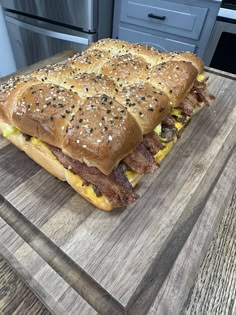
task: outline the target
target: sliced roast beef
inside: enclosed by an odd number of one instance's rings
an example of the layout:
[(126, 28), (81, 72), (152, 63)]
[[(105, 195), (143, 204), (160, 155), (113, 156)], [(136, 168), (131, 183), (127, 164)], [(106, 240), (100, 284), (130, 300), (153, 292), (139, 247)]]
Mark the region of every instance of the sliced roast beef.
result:
[(79, 175), (82, 178), (87, 182), (95, 186), (96, 186), (96, 193), (97, 195), (99, 190), (111, 203), (115, 207), (119, 207), (126, 206), (132, 203), (138, 199), (138, 196), (129, 182), (127, 178), (124, 174), (122, 163), (107, 176), (105, 175), (95, 167), (90, 167), (85, 164), (71, 158), (65, 155), (62, 150), (56, 147), (50, 146), (52, 152), (66, 169), (68, 169), (75, 174)]
[(167, 115), (162, 121), (162, 126), (173, 127), (175, 126), (175, 120), (173, 116), (169, 115)]
[(197, 102), (196, 99), (197, 98), (193, 98), (195, 97), (189, 93), (183, 100), (179, 105), (177, 108), (180, 108), (184, 113), (185, 114), (189, 116), (192, 116)]
[(196, 80), (190, 92), (179, 105), (178, 108), (182, 109), (183, 113), (189, 116), (192, 116), (195, 108), (202, 105), (202, 103), (208, 106), (212, 104), (215, 99), (215, 97), (208, 92), (206, 85), (207, 78), (204, 81), (200, 82)]
[(196, 86), (194, 88), (194, 92), (198, 101), (200, 102), (204, 102), (206, 105), (210, 106), (213, 102), (215, 100), (215, 96), (214, 96), (208, 92), (206, 88), (200, 88)]
[(155, 155), (163, 146), (160, 138), (157, 134), (157, 133), (153, 131), (153, 132), (150, 133), (145, 135), (143, 139), (143, 143), (146, 147), (152, 154), (153, 155)]
[(141, 174), (154, 172), (158, 167), (158, 166), (152, 154), (146, 146), (142, 143), (136, 147), (136, 149), (123, 160), (125, 164), (127, 164), (129, 168), (138, 173)]

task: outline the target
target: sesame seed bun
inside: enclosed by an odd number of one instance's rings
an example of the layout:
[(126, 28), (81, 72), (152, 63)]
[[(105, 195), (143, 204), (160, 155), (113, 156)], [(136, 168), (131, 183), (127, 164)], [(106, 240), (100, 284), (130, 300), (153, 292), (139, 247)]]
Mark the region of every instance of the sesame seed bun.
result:
[(126, 41), (121, 40), (117, 40), (106, 38), (107, 39), (102, 39), (98, 41), (89, 45), (88, 50), (92, 50), (96, 49), (102, 51), (107, 52), (113, 55), (113, 56), (124, 55), (130, 53), (134, 56), (138, 56), (138, 57), (143, 59), (147, 62), (151, 64), (155, 64), (158, 56), (160, 52), (156, 49), (147, 45), (142, 44), (138, 43), (129, 43)]
[(102, 66), (100, 72), (112, 78), (117, 84), (118, 82), (122, 85), (121, 87), (131, 83), (142, 81), (147, 79), (150, 68), (150, 65), (148, 64), (142, 59), (132, 55), (133, 54), (127, 54), (120, 56), (114, 56)]
[(158, 89), (160, 90), (168, 96), (170, 100), (172, 105), (175, 106), (179, 104), (187, 94), (192, 86), (196, 78), (198, 73), (196, 68), (189, 62), (181, 61), (169, 61), (160, 64), (156, 66), (152, 67), (149, 73), (149, 82)]
[(112, 55), (106, 51), (102, 51), (94, 49), (95, 50), (87, 50), (82, 52), (75, 55), (71, 58), (69, 58), (66, 64), (67, 68), (72, 68), (75, 72), (76, 73), (84, 73), (99, 72), (100, 69), (103, 64), (112, 57)]
[(201, 58), (200, 59), (197, 55), (190, 52), (163, 52), (158, 55), (157, 55), (155, 64), (157, 65), (163, 63), (163, 62), (176, 61), (184, 61), (192, 63), (193, 66), (197, 69), (199, 74), (201, 74), (202, 73), (204, 68), (204, 64)]
[(153, 130), (163, 119), (170, 111), (171, 107), (169, 103), (169, 99), (163, 92), (159, 90), (155, 87), (148, 83), (138, 83), (124, 87), (122, 91), (116, 94), (115, 99), (127, 109), (139, 124), (143, 134), (147, 134), (153, 131)]
[(131, 114), (120, 104), (113, 99), (104, 95), (88, 98), (84, 103), (81, 110), (77, 111), (73, 120), (68, 126), (68, 132), (65, 136), (62, 149), (65, 154), (77, 160), (83, 161), (90, 166), (95, 166), (105, 174), (109, 174), (120, 161), (126, 156), (133, 151), (136, 146), (142, 141), (142, 133), (138, 124)]
[[(26, 82), (27, 86), (18, 98), (16, 104), (12, 110), (12, 115), (13, 125), (20, 129), (22, 131), (28, 134), (42, 139), (46, 142), (55, 146), (61, 147), (66, 130), (69, 123), (73, 118), (77, 110), (81, 105), (81, 99), (76, 93), (66, 90), (62, 87), (56, 85), (39, 83), (31, 86)], [(15, 89), (15, 93), (18, 93), (18, 89)], [(15, 96), (13, 92), (11, 96)]]
[(88, 97), (89, 94), (89, 96), (93, 96), (97, 94), (106, 94), (110, 96), (114, 96), (117, 93), (118, 87), (112, 79), (107, 76), (102, 74), (90, 73), (81, 73), (83, 74), (78, 74), (71, 77), (68, 77), (64, 79), (63, 84), (64, 87), (77, 93), (80, 97), (84, 99)]

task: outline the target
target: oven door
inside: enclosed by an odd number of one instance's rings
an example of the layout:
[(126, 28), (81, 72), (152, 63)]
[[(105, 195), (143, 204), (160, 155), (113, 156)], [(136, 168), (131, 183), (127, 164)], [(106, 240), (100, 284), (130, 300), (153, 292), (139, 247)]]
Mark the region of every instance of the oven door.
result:
[(97, 34), (90, 34), (73, 30), (67, 28), (36, 20), (11, 14), (5, 16), (8, 31), (11, 42), (17, 68), (20, 69), (41, 60), (68, 49), (76, 49), (79, 51), (84, 50), (88, 45), (90, 43), (97, 40)]
[(236, 58), (235, 60), (236, 52), (236, 11), (232, 10), (224, 9), (220, 9), (219, 14), (209, 41), (206, 54), (204, 57), (205, 64), (217, 69), (236, 74)]

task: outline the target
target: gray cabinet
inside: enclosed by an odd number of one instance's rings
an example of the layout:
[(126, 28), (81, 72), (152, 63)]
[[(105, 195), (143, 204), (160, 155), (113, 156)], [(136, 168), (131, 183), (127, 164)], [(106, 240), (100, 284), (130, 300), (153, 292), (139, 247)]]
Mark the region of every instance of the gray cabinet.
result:
[(138, 42), (150, 45), (162, 51), (179, 51), (186, 50), (191, 51), (203, 56), (220, 7), (220, 1), (206, 0), (155, 0), (115, 0), (113, 38), (117, 38), (133, 42)]

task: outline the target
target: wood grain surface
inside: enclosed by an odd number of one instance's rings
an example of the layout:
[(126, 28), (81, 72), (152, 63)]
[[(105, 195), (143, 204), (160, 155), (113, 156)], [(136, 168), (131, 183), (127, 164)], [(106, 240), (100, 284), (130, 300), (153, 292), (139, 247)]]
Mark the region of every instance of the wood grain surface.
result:
[[(202, 315), (209, 314), (222, 315), (220, 314), (230, 315), (236, 313), (236, 305), (235, 296), (236, 280), (235, 276), (236, 270), (236, 245), (235, 241), (236, 237), (236, 188), (229, 206), (227, 207), (221, 223), (207, 252), (206, 256), (198, 274), (195, 284), (190, 292), (189, 297), (183, 310), (180, 315)], [(5, 259), (0, 258), (0, 314), (6, 314), (6, 310), (13, 306), (18, 311), (14, 314), (27, 314), (48, 315), (52, 314), (46, 308), (42, 306), (42, 303), (35, 295), (20, 279), (19, 275), (15, 273)], [(18, 306), (21, 302), (21, 307), (19, 311)]]
[(99, 211), (85, 201), (66, 184), (52, 177), (16, 148), (0, 138), (0, 190), (1, 194), (0, 207), (0, 228), (1, 252), (48, 307), (56, 314), (109, 314), (177, 314), (181, 311), (217, 227), (232, 196), (236, 183), (235, 171), (236, 159), (235, 145), (236, 141), (236, 82), (232, 78), (209, 70), (210, 91), (218, 97), (213, 107), (205, 109), (194, 117), (173, 149), (156, 173), (144, 177), (138, 188), (140, 199), (134, 205), (110, 213)]
[(226, 210), (224, 216), (207, 253), (193, 288), (191, 291), (184, 310), (181, 315), (203, 315), (207, 314), (222, 315), (231, 315), (236, 314), (236, 276), (235, 278), (236, 272), (236, 189), (229, 207)]
[(24, 314), (45, 315), (49, 315), (51, 314), (42, 303), (36, 296), (23, 282), (19, 277), (12, 269), (10, 265), (8, 264), (4, 258), (0, 256), (0, 314), (8, 315)]

